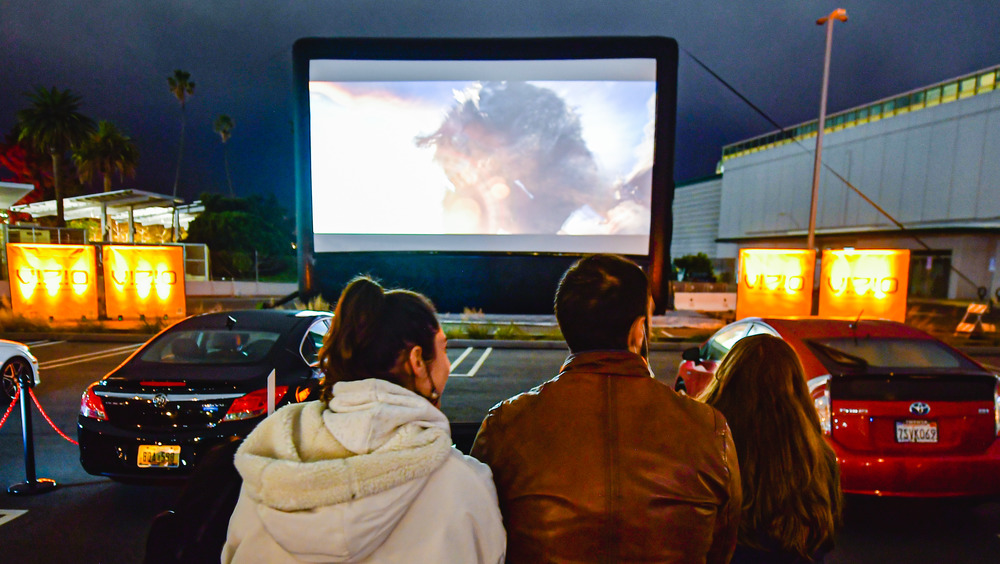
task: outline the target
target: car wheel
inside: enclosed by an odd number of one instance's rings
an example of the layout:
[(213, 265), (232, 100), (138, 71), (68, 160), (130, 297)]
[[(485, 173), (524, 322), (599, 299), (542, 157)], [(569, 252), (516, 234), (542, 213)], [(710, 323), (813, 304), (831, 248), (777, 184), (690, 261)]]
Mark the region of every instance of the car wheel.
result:
[(6, 401), (13, 399), (20, 384), (22, 375), (31, 375), (30, 367), (25, 359), (18, 357), (13, 357), (4, 364), (2, 370), (2, 382), (0, 396)]
[(683, 395), (687, 395), (687, 389), (686, 384), (683, 378), (679, 377), (675, 380), (674, 390)]

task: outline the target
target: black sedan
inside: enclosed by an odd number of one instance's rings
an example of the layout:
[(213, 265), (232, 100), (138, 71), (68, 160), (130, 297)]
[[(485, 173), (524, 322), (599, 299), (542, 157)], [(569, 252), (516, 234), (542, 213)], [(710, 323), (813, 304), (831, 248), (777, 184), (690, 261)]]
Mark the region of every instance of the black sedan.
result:
[(89, 386), (83, 394), (78, 424), (81, 464), (88, 473), (126, 479), (186, 477), (207, 450), (234, 437), (245, 437), (268, 413), (268, 374), (275, 371), (274, 407), (317, 398), (319, 373), (315, 366), (322, 339), (329, 328), (331, 315), (323, 312), (280, 310), (253, 310), (203, 314), (187, 318), (158, 334), (102, 379)]

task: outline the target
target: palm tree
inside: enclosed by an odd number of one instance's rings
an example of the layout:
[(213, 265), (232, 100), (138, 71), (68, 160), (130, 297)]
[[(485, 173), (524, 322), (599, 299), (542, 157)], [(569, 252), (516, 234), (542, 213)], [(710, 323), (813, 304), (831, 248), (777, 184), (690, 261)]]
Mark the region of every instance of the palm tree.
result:
[(231, 117), (223, 113), (217, 117), (213, 125), (214, 131), (219, 134), (223, 145), (224, 153), (224, 163), (229, 192), (230, 197), (235, 197), (232, 184), (228, 163), (227, 142), (230, 138), (235, 125)]
[(113, 123), (100, 120), (97, 131), (79, 145), (73, 156), (82, 180), (87, 183), (99, 174), (103, 176), (104, 192), (109, 192), (111, 188), (112, 173), (117, 172), (121, 181), (126, 175), (134, 177), (138, 160), (138, 151), (132, 140), (117, 128)]
[(181, 110), (181, 128), (177, 168), (173, 188), (173, 196), (176, 197), (178, 188), (180, 170), (183, 152), (185, 124), (185, 113), (184, 113), (186, 98), (194, 94), (195, 83), (190, 80), (190, 73), (178, 69), (174, 71), (173, 75), (167, 78), (171, 93), (175, 96), (180, 104)]
[(94, 121), (78, 112), (81, 98), (73, 94), (67, 89), (61, 91), (54, 87), (49, 90), (39, 86), (32, 92), (25, 94), (31, 99), (31, 105), (17, 113), (18, 126), (20, 130), (17, 140), (26, 142), (37, 150), (49, 153), (52, 160), (53, 184), (57, 206), (57, 226), (61, 227), (65, 225), (63, 204), (59, 173), (60, 162), (65, 153), (86, 139), (94, 129)]

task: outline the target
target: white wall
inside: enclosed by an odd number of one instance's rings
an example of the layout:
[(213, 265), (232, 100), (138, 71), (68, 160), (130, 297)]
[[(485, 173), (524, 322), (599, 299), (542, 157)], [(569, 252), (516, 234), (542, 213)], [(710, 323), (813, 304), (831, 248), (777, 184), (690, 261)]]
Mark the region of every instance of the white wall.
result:
[[(823, 160), (908, 228), (985, 226), (1000, 228), (1000, 90), (825, 134)], [(803, 140), (806, 151), (796, 142), (727, 160), (722, 183), (718, 237), (740, 239), (807, 231), (815, 139)], [(817, 233), (841, 229), (891, 229), (894, 225), (826, 170), (821, 175), (817, 213)]]

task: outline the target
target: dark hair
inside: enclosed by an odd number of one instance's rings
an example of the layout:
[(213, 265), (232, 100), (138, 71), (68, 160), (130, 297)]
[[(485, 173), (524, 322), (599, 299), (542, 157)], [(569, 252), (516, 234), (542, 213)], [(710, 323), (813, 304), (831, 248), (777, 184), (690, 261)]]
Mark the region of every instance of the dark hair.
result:
[(412, 376), (407, 374), (402, 368), (412, 347), (421, 346), (423, 359), (431, 362), (435, 355), (434, 339), (440, 327), (433, 304), (424, 296), (415, 292), (399, 289), (387, 291), (374, 280), (366, 276), (358, 276), (351, 280), (341, 294), (335, 309), (332, 327), (324, 338), (324, 343), (319, 353), (319, 365), (324, 374), (321, 399), (328, 401), (332, 396), (332, 386), (339, 381), (349, 381), (377, 378), (392, 382), (409, 389), (413, 388)]
[(790, 345), (780, 338), (765, 334), (758, 334), (738, 341), (722, 361), (716, 373), (717, 378), (700, 397), (725, 415), (732, 432), (740, 468), (743, 496), (742, 516), (738, 534), (739, 543), (757, 548), (778, 549), (810, 559), (820, 548), (829, 548), (840, 520), (841, 494), (835, 454), (825, 442), (817, 412), (807, 386), (801, 361)]
[(646, 316), (649, 296), (649, 285), (647, 277), (638, 265), (620, 256), (603, 254), (584, 257), (568, 269), (560, 281), (555, 296), (555, 313), (559, 326), (570, 349), (573, 353), (591, 350), (626, 350), (629, 330), (637, 318)]

